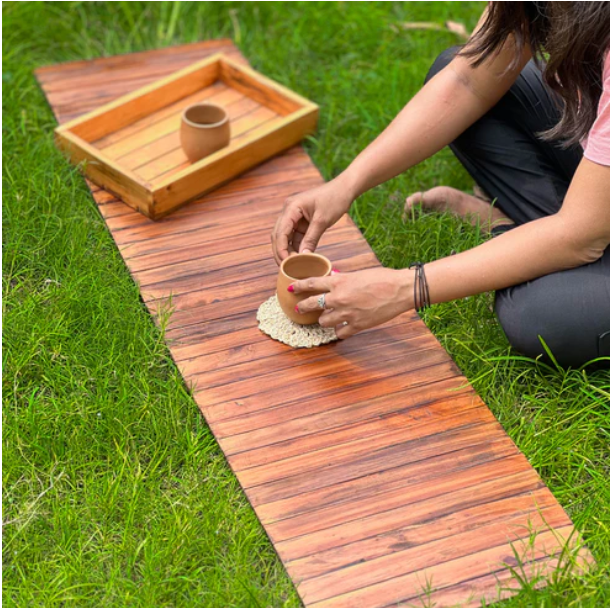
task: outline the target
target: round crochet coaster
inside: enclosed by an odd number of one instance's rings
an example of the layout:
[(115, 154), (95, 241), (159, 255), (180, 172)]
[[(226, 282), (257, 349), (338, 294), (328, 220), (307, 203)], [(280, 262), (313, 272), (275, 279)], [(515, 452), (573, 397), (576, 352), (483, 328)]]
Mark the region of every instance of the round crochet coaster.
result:
[(280, 306), (276, 294), (260, 305), (257, 314), (257, 320), (261, 331), (276, 340), (295, 348), (309, 348), (329, 343), (338, 339), (333, 328), (323, 328), (319, 324), (307, 325), (300, 325), (292, 321), (285, 315)]

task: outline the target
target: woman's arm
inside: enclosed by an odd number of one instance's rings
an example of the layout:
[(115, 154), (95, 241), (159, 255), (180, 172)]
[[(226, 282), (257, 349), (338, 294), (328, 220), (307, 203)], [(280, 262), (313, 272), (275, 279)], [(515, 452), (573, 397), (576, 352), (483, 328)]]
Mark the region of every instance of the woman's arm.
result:
[[(599, 259), (609, 242), (610, 199), (609, 192), (609, 168), (583, 158), (572, 181), (561, 209), (557, 214), (527, 223), (468, 251), (426, 264), (425, 269), (432, 303), (443, 302), (515, 285), (553, 272), (583, 265)], [(320, 317), (320, 325), (327, 327), (336, 326), (337, 335), (342, 338), (382, 323), (414, 307), (413, 291), (415, 274), (411, 269), (396, 270), (378, 268), (369, 270), (295, 282), (292, 287), (295, 293), (311, 291), (327, 291), (326, 304), (330, 310)], [(299, 303), (299, 312), (308, 312), (317, 309), (317, 297), (311, 297)]]
[[(434, 261), (426, 265), (426, 275), (432, 302), (442, 302), (480, 293), (505, 288), (551, 273), (583, 265), (598, 260), (609, 243), (610, 203), (609, 188), (609, 168), (584, 158), (578, 167), (564, 200), (562, 208), (557, 214), (536, 220), (515, 228), (477, 247), (454, 256)], [(414, 271), (399, 271), (405, 275)]]
[(515, 45), (511, 37), (498, 54), (474, 68), (466, 58), (459, 56), (427, 83), (405, 107), (380, 136), (359, 155), (343, 173), (324, 185), (291, 197), (287, 200), (272, 232), (272, 248), (278, 264), (292, 252), (314, 251), (323, 233), (348, 211), (354, 199), (367, 190), (399, 174), (439, 151), (483, 115), (505, 94), (531, 56), (530, 51), (526, 46), (519, 62), (513, 67), (515, 56)]
[(526, 47), (519, 61), (511, 67), (515, 57), (515, 44), (511, 37), (498, 54), (486, 60), (477, 67), (472, 67), (469, 58), (457, 56), (416, 94), (384, 131), (365, 149), (337, 179), (348, 189), (353, 198), (378, 185), (398, 175), (436, 153), (455, 139), (499, 101), (512, 85), (531, 56), (530, 48)]

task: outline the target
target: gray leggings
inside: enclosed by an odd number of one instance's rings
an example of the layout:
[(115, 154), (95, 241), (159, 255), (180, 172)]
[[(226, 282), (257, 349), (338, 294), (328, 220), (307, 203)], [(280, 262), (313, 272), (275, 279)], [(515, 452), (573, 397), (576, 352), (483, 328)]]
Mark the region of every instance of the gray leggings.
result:
[[(458, 137), (450, 146), (454, 153), (479, 186), (494, 200), (503, 213), (518, 225), (556, 213), (560, 208), (569, 185), (582, 156), (580, 145), (566, 149), (538, 138), (536, 134), (556, 124), (560, 117), (558, 106), (542, 79), (540, 70), (530, 61), (509, 91), (490, 111)], [(608, 247), (601, 258), (593, 263), (573, 269), (554, 273), (519, 285), (498, 291), (495, 300), (495, 312), (511, 345), (519, 352), (530, 357), (546, 356), (539, 337), (544, 340), (557, 361), (564, 366), (580, 366), (596, 358), (609, 356), (610, 270)], [(450, 48), (437, 58), (427, 76), (427, 81), (450, 62), (458, 49)]]

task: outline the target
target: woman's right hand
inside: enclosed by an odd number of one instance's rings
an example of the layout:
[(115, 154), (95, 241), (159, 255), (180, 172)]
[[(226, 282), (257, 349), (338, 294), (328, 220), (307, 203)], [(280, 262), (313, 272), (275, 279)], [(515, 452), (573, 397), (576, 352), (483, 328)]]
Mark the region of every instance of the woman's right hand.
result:
[(292, 253), (314, 252), (323, 233), (340, 219), (342, 215), (348, 211), (354, 199), (349, 190), (337, 178), (321, 186), (290, 197), (286, 201), (272, 233), (272, 246), (274, 256), (278, 265)]

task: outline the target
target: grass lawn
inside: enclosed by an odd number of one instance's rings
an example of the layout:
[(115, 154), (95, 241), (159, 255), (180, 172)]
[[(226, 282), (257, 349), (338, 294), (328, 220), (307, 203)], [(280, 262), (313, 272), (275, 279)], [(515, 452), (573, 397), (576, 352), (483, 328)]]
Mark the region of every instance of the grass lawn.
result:
[[(480, 2), (198, 2), (4, 2), (3, 7), (3, 311), (4, 323), (3, 418), (4, 600), (7, 606), (289, 606), (300, 606), (299, 598), (171, 360), (161, 335), (149, 317), (81, 177), (63, 159), (52, 143), (54, 120), (31, 71), (42, 64), (155, 48), (214, 37), (232, 37), (256, 68), (321, 104), (320, 130), (306, 148), (327, 179), (337, 174), (390, 120), (419, 87), (430, 64), (439, 52), (458, 41), (453, 34), (434, 31), (402, 31), (392, 26), (401, 22), (457, 20), (472, 28), (484, 4)], [(562, 371), (524, 360), (512, 353), (492, 313), (490, 294), (433, 307), (425, 319), (583, 533), (600, 566), (581, 580), (561, 578), (543, 591), (526, 589), (507, 606), (609, 606), (608, 372)], [(476, 245), (482, 238), (477, 229), (443, 215), (420, 215), (401, 223), (402, 200), (408, 193), (442, 183), (470, 189), (470, 180), (447, 149), (412, 171), (360, 198), (352, 214), (385, 266), (402, 267), (413, 259), (428, 260)]]

